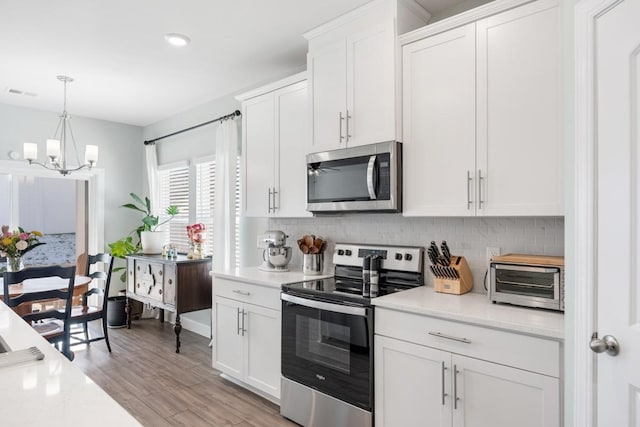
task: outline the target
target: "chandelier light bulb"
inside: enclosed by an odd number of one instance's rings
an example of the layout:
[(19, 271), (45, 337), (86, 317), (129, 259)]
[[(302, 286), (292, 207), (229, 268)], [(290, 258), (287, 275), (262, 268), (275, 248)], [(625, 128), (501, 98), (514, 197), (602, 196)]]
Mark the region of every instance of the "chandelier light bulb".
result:
[(191, 42), (189, 41), (191, 41), (189, 37), (185, 35), (176, 33), (168, 33), (164, 35), (165, 40), (170, 44), (174, 46), (181, 47), (185, 46)]

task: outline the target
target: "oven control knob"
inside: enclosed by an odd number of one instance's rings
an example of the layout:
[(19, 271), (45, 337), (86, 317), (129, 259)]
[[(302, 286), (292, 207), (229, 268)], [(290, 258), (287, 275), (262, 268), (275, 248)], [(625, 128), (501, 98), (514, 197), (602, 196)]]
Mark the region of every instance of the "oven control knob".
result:
[(404, 259), (407, 261), (411, 261), (413, 257), (412, 256), (411, 254), (407, 253), (404, 255)]
[(340, 249), (338, 249), (338, 251), (337, 251), (339, 256), (345, 255), (344, 254), (344, 250)]
[(400, 253), (396, 253), (395, 255), (395, 259), (399, 261), (403, 259), (403, 255)]
[(346, 251), (345, 249), (345, 254), (346, 256), (350, 256), (352, 255), (352, 251), (348, 249)]

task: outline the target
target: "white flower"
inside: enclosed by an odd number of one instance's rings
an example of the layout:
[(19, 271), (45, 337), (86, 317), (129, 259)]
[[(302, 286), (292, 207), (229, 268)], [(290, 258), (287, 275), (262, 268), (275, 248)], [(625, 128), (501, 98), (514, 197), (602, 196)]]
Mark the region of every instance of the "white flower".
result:
[(28, 248), (28, 244), (26, 241), (22, 240), (16, 243), (16, 249), (22, 251)]

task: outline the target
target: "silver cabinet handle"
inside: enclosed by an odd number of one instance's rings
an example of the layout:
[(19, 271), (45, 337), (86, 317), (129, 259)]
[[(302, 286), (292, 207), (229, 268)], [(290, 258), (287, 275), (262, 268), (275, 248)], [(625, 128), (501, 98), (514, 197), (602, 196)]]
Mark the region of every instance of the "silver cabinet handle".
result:
[(346, 139), (347, 143), (352, 136), (350, 133), (350, 128), (349, 124), (350, 120), (352, 117), (349, 113), (349, 110), (346, 110)]
[(242, 313), (242, 336), (244, 336), (247, 331), (247, 330), (245, 327), (245, 316), (248, 315), (248, 311), (247, 313), (243, 308)]
[(237, 334), (240, 335), (241, 328), (240, 325), (240, 308), (237, 308)]
[(457, 376), (459, 372), (457, 369), (457, 365), (454, 364), (454, 410), (457, 410), (457, 402), (460, 400), (457, 394)]
[(471, 341), (465, 338), (461, 338), (449, 335), (443, 334), (439, 332), (433, 332), (429, 331), (428, 334), (434, 336), (441, 338), (449, 339), (452, 340), (469, 344), (471, 343)]
[(342, 134), (342, 123), (345, 119), (342, 114), (342, 112), (339, 112), (339, 143), (341, 144), (343, 140), (345, 138)]
[(367, 168), (367, 187), (370, 199), (372, 200), (376, 200), (377, 196), (376, 197), (374, 182), (375, 163), (377, 156), (375, 155), (370, 156)]
[(593, 352), (597, 353), (601, 353), (605, 352), (611, 356), (618, 356), (620, 349), (619, 343), (615, 337), (611, 335), (606, 335), (601, 339), (598, 338), (598, 333), (594, 332), (591, 339), (590, 344), (590, 348)]
[(481, 209), (484, 202), (483, 198), (482, 197), (482, 190), (484, 178), (480, 169), (478, 171), (478, 208)]
[(441, 370), (442, 379), (441, 377), (442, 385), (442, 404), (444, 407), (445, 403), (445, 398), (447, 395), (445, 392), (445, 372), (447, 368), (446, 369), (445, 363), (446, 362), (442, 361)]
[(472, 203), (470, 193), (470, 188), (472, 180), (472, 178), (470, 172), (471, 171), (467, 171), (467, 208), (469, 211)]
[(270, 186), (268, 189), (268, 213), (271, 213), (271, 192), (271, 187)]
[(251, 293), (247, 291), (239, 290), (235, 289), (237, 290), (234, 290), (231, 292), (247, 296), (251, 295)]
[(277, 208), (276, 201), (276, 194), (278, 194), (274, 186), (272, 194), (273, 198), (273, 208), (272, 208), (274, 213), (275, 213)]

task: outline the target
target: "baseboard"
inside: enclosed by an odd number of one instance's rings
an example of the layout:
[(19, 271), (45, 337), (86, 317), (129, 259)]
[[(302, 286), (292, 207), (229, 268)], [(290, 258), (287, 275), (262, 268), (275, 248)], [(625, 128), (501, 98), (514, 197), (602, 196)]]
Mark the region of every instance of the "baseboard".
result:
[(209, 325), (194, 321), (183, 316), (181, 316), (181, 323), (183, 328), (190, 331), (207, 338), (211, 338), (211, 329), (210, 325)]

